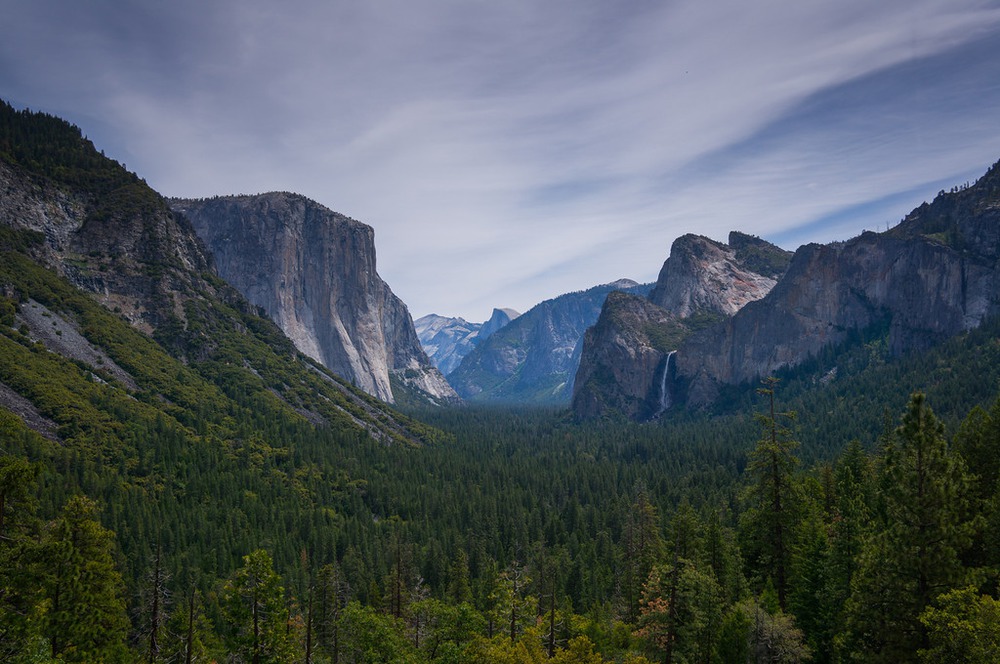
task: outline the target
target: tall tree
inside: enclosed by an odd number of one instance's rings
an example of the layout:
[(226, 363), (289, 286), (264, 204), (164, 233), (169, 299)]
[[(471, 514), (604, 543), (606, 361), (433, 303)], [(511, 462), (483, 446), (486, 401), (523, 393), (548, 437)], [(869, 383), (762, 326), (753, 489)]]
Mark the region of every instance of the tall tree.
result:
[(918, 649), (929, 647), (928, 632), (918, 617), (935, 597), (962, 584), (967, 575), (960, 556), (970, 543), (975, 524), (968, 513), (970, 481), (961, 458), (951, 450), (945, 437), (943, 424), (934, 416), (923, 394), (913, 394), (901, 424), (887, 443), (879, 475), (878, 521), (875, 532), (866, 540), (854, 580), (849, 607), (850, 645), (866, 661), (899, 661), (915, 659)]
[(68, 501), (60, 517), (50, 524), (43, 538), (38, 560), (45, 606), (44, 619), (44, 633), (50, 644), (52, 657), (70, 661), (116, 661), (125, 658), (125, 639), (129, 625), (124, 600), (124, 583), (113, 558), (114, 534), (99, 523), (97, 505), (89, 498), (77, 496)]
[(715, 649), (721, 618), (722, 592), (710, 563), (702, 566), (703, 549), (702, 526), (699, 516), (685, 499), (678, 507), (670, 522), (668, 548), (669, 564), (654, 568), (644, 589), (641, 605), (640, 625), (661, 630), (659, 644), (667, 664), (676, 661), (709, 661)]
[(294, 643), (289, 628), (289, 612), (285, 603), (284, 590), (280, 576), (274, 570), (270, 555), (265, 550), (257, 550), (243, 558), (244, 564), (225, 585), (223, 593), (224, 609), (233, 634), (230, 645), (235, 652), (253, 664), (261, 664), (291, 661), (294, 656)]
[(778, 380), (771, 376), (757, 392), (767, 398), (767, 411), (757, 415), (762, 434), (750, 456), (748, 467), (751, 482), (746, 492), (747, 509), (742, 516), (742, 524), (748, 553), (752, 558), (762, 584), (768, 577), (773, 582), (781, 611), (786, 610), (787, 604), (792, 540), (798, 517), (798, 506), (792, 472), (799, 462), (794, 450), (799, 446), (783, 422), (795, 420), (795, 412), (775, 412), (775, 393)]
[(622, 537), (622, 588), (624, 605), (624, 616), (629, 623), (635, 619), (643, 586), (656, 561), (660, 559), (663, 553), (663, 539), (661, 534), (659, 518), (655, 505), (651, 502), (645, 487), (641, 486), (637, 490), (635, 500), (627, 512)]
[(149, 573), (142, 589), (141, 605), (142, 617), (142, 637), (146, 645), (146, 661), (150, 664), (160, 659), (163, 643), (164, 629), (169, 618), (167, 607), (169, 597), (167, 590), (169, 575), (164, 567), (162, 557), (162, 546), (158, 544), (154, 555), (153, 566)]
[(35, 492), (38, 468), (21, 457), (2, 455), (0, 459), (0, 660), (17, 661), (39, 636), (32, 625), (32, 613), (34, 608), (35, 580), (29, 569), (29, 563), (36, 547)]

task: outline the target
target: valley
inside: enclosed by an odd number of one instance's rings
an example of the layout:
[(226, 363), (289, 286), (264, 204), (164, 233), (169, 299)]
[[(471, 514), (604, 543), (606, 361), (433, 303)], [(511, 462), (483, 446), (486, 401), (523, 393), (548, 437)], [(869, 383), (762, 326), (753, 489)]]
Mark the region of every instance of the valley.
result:
[[(79, 129), (55, 117), (1, 105), (0, 122), (0, 655), (5, 661), (542, 662), (769, 661), (934, 661), (945, 652), (982, 662), (1000, 641), (996, 594), (1000, 571), (1000, 322), (997, 318), (1000, 166), (974, 184), (942, 194), (887, 231), (789, 252), (737, 231), (724, 243), (691, 234), (677, 239), (655, 285), (620, 281), (550, 299), (523, 313), (496, 309), (493, 329), (468, 325), (466, 354), (445, 377), (418, 342), (417, 325), (376, 271), (372, 228), (294, 194), (167, 200), (93, 146)], [(959, 617), (984, 645), (967, 646)]]

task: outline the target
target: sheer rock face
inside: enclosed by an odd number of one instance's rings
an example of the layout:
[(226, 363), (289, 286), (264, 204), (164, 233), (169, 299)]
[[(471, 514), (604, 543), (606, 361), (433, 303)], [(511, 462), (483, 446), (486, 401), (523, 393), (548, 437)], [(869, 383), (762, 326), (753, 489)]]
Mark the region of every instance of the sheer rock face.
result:
[[(573, 398), (573, 410), (578, 418), (587, 419), (618, 412), (632, 419), (645, 420), (659, 415), (663, 407), (663, 394), (673, 389), (672, 382), (664, 387), (664, 372), (667, 368), (667, 356), (696, 328), (730, 317), (749, 303), (764, 297), (775, 285), (787, 266), (791, 254), (759, 238), (732, 232), (726, 245), (698, 235), (685, 235), (675, 240), (648, 300), (617, 297), (606, 302), (597, 326), (587, 332)], [(675, 369), (670, 365), (671, 377)]]
[(845, 340), (850, 333), (876, 324), (887, 325), (889, 350), (895, 355), (923, 349), (980, 324), (984, 318), (1000, 313), (1000, 168), (998, 162), (973, 186), (940, 193), (932, 203), (919, 206), (894, 228), (882, 234), (867, 232), (846, 242), (803, 246), (797, 251), (785, 276), (767, 297), (744, 308), (723, 326), (692, 336), (677, 352), (677, 375), (689, 384), (687, 402), (695, 407), (713, 401), (721, 385), (754, 381), (783, 367), (797, 365), (822, 348)]
[(750, 382), (786, 366), (795, 366), (828, 345), (844, 341), (850, 333), (879, 323), (889, 325), (889, 347), (893, 354), (929, 347), (978, 324), (988, 314), (996, 311), (996, 266), (926, 238), (901, 239), (869, 232), (848, 242), (823, 246), (812, 244), (799, 249), (786, 276), (765, 300), (749, 305), (722, 326), (691, 338), (677, 353), (677, 373), (690, 382), (688, 403), (697, 406), (713, 401), (720, 385)]
[(390, 374), (434, 399), (455, 399), (455, 393), (423, 352), (406, 306), (377, 275), (373, 228), (334, 212), (302, 196), (288, 193), (272, 193), (255, 196), (237, 196), (198, 200), (171, 200), (172, 207), (186, 216), (213, 255), (219, 274), (271, 317), (300, 350), (379, 399), (394, 402)]
[[(682, 318), (686, 318), (697, 312), (709, 312), (732, 316), (749, 302), (762, 298), (775, 286), (777, 274), (760, 274), (751, 270), (738, 254), (736, 246), (723, 244), (701, 236), (688, 234), (678, 238), (672, 245), (670, 256), (663, 265), (656, 286), (650, 295), (650, 301)], [(732, 244), (755, 242), (774, 247), (762, 240), (734, 233), (730, 235)], [(737, 242), (732, 242), (734, 237), (740, 238)]]
[(520, 315), (517, 311), (507, 308), (495, 308), (489, 320), (483, 323), (471, 323), (460, 317), (446, 317), (435, 314), (426, 315), (413, 322), (423, 348), (431, 360), (445, 376), (449, 375), (477, 345)]
[(576, 375), (573, 397), (573, 411), (578, 418), (590, 419), (618, 412), (634, 420), (648, 420), (658, 414), (663, 400), (663, 374), (668, 368), (667, 361), (670, 349), (664, 348), (662, 340), (651, 334), (656, 329), (679, 324), (676, 316), (640, 296), (614, 291), (608, 295), (596, 324), (585, 332), (580, 365)]

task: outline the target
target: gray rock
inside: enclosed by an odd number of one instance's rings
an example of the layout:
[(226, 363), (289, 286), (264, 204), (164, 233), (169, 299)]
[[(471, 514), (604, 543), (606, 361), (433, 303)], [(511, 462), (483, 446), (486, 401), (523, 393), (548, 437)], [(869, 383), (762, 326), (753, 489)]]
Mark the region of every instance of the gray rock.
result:
[(660, 415), (671, 403), (676, 364), (667, 362), (668, 355), (696, 330), (712, 327), (768, 293), (786, 268), (791, 254), (761, 239), (733, 232), (728, 245), (700, 236), (688, 234), (676, 239), (648, 299), (615, 297), (607, 300), (596, 327), (587, 332), (573, 394), (572, 407), (577, 418), (587, 419), (619, 413), (636, 420), (647, 420)]
[(453, 399), (457, 396), (421, 348), (407, 307), (377, 274), (373, 228), (332, 211), (306, 197), (289, 193), (271, 193), (254, 196), (230, 196), (199, 200), (171, 199), (171, 207), (188, 218), (214, 257), (219, 274), (276, 322), (299, 350), (383, 401), (394, 402), (389, 373), (433, 399)]
[(479, 344), (447, 378), (462, 398), (484, 402), (551, 404), (564, 404), (569, 402), (573, 393), (573, 381), (579, 366), (584, 332), (596, 322), (606, 297), (613, 291), (628, 290), (645, 293), (650, 288), (625, 279), (544, 301), (510, 322)]

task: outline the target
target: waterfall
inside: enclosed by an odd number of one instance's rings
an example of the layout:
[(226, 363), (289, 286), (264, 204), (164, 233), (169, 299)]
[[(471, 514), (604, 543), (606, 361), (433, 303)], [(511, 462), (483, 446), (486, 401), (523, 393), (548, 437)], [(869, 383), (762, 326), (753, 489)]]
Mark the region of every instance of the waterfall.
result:
[(661, 379), (660, 394), (660, 406), (659, 411), (655, 414), (658, 416), (671, 407), (672, 403), (671, 397), (668, 388), (668, 384), (669, 372), (672, 359), (677, 350), (673, 350), (667, 354)]

